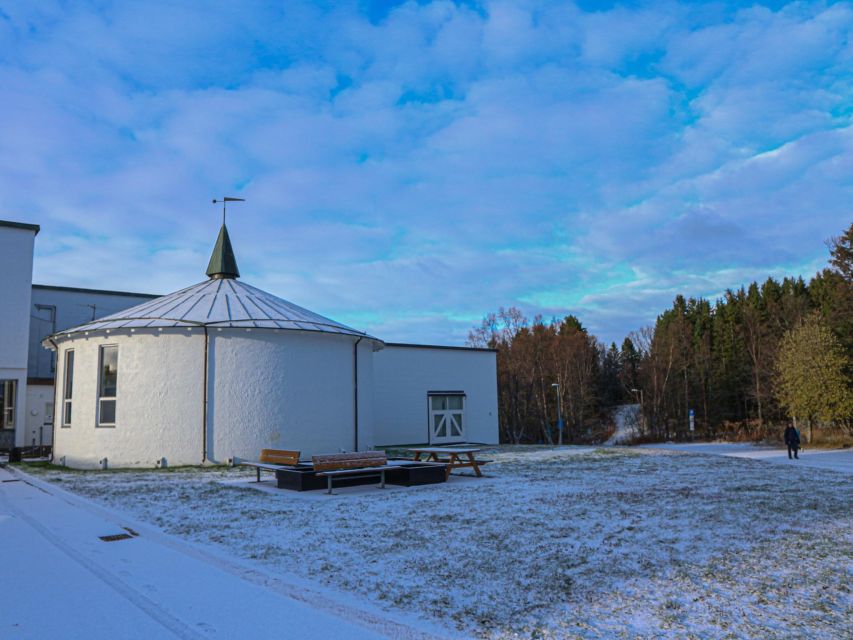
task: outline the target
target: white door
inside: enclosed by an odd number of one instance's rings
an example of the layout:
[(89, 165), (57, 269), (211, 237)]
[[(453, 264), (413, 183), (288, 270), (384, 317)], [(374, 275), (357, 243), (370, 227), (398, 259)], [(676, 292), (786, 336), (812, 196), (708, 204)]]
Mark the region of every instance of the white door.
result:
[(455, 443), (465, 441), (464, 403), (464, 395), (429, 395), (430, 405), (430, 444)]

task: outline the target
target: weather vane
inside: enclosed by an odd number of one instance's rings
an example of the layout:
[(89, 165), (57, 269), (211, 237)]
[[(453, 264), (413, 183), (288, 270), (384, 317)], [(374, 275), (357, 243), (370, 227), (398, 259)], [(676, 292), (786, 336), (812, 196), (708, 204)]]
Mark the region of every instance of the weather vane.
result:
[(212, 203), (216, 204), (221, 202), (223, 205), (222, 211), (223, 221), (223, 225), (225, 225), (226, 213), (226, 207), (228, 202), (245, 202), (245, 199), (225, 196), (222, 200), (213, 199)]

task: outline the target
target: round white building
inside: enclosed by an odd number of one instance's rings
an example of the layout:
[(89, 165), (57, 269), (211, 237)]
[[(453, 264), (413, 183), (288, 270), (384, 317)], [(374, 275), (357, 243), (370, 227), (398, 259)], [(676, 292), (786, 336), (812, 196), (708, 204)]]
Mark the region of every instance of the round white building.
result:
[(223, 224), (208, 267), (206, 281), (87, 324), (59, 332), (43, 342), (57, 352), (56, 421), (54, 429), (54, 460), (79, 468), (109, 467), (151, 467), (164, 459), (169, 466), (227, 462), (231, 458), (257, 459), (261, 448), (300, 450), (304, 454), (370, 449), (373, 443), (373, 352), (384, 347), (382, 341), (241, 282), (227, 230)]

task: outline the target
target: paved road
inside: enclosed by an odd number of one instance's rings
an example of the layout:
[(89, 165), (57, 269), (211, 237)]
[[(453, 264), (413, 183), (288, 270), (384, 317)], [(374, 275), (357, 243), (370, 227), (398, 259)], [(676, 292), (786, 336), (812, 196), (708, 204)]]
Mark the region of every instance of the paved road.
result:
[[(125, 519), (120, 515), (15, 470), (0, 467), (0, 561), (5, 595), (0, 601), (0, 638), (128, 639), (277, 638), (322, 639), (436, 638), (410, 625), (384, 616), (382, 612), (308, 591), (240, 563), (212, 555), (202, 549)], [(128, 533), (121, 525), (129, 525), (138, 535), (118, 541), (104, 542), (99, 536)]]
[(822, 469), (826, 469), (848, 474), (853, 474), (853, 448), (832, 450), (814, 449), (807, 447), (799, 452), (799, 460), (788, 460), (787, 448), (777, 447), (759, 446), (750, 444), (732, 443), (669, 443), (645, 445), (645, 447), (684, 451), (694, 453), (720, 455), (734, 457), (754, 459), (779, 464), (797, 465)]

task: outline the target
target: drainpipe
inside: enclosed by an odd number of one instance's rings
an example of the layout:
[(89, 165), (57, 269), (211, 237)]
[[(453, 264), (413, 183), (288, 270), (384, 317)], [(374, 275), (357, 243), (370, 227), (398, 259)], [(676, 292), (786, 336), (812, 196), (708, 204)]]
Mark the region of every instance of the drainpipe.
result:
[(208, 376), (209, 344), (209, 335), (207, 325), (203, 326), (204, 334), (204, 355), (203, 378), (203, 395), (202, 418), (203, 451), (202, 456), (202, 465), (207, 461), (208, 444), (207, 442), (208, 402)]
[(358, 404), (358, 346), (364, 337), (359, 337), (357, 341), (354, 344), (353, 358), (354, 368), (354, 379), (353, 383), (354, 393), (354, 451), (359, 452), (359, 439), (358, 441), (359, 431)]
[[(58, 365), (54, 373), (53, 393), (54, 403), (54, 412), (51, 428), (51, 448), (50, 461), (52, 465), (54, 460), (55, 442), (55, 430), (57, 418), (57, 413), (59, 413), (60, 417), (64, 415), (64, 404), (57, 403), (57, 394), (58, 386), (56, 383), (56, 370), (58, 370)], [(52, 337), (48, 337), (47, 339), (53, 346), (57, 364), (59, 363), (58, 354), (58, 346)], [(67, 372), (64, 371), (64, 376), (67, 376)]]

